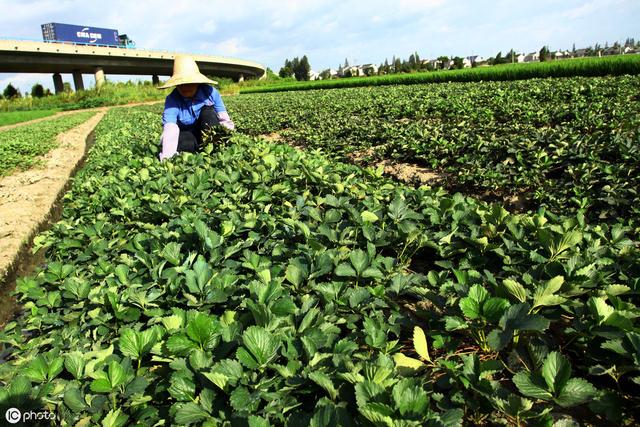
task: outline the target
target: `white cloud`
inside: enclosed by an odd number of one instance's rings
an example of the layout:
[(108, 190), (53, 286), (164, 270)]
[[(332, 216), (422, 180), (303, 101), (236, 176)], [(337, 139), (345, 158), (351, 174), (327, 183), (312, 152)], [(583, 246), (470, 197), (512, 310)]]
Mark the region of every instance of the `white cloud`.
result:
[(570, 9), (566, 11), (561, 14), (566, 18), (571, 19), (575, 19), (584, 17), (596, 13), (600, 9), (618, 6), (618, 5), (629, 2), (626, 0), (592, 0), (584, 2), (580, 6)]
[(224, 56), (237, 56), (241, 54), (247, 50), (243, 43), (242, 39), (238, 37), (234, 37), (215, 43), (201, 43), (201, 48), (206, 54)]
[(216, 32), (217, 28), (216, 22), (214, 19), (210, 19), (205, 22), (202, 25), (198, 30), (199, 33), (206, 34), (212, 34)]
[[(399, 9), (404, 12), (414, 13), (428, 11), (443, 5), (446, 2), (443, 0), (399, 0)], [(455, 5), (459, 7), (465, 7), (462, 5)]]

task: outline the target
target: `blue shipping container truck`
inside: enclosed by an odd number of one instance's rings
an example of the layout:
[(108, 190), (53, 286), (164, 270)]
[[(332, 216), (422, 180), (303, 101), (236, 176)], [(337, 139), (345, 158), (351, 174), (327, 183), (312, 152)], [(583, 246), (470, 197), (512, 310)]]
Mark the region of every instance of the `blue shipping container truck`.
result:
[(41, 24), (44, 41), (69, 42), (83, 44), (98, 45), (118, 47), (120, 43), (117, 30), (93, 27), (56, 23)]

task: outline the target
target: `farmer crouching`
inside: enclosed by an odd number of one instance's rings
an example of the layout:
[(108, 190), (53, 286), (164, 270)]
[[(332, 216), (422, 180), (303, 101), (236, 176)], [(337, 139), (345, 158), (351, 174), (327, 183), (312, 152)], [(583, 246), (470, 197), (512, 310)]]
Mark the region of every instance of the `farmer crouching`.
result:
[(185, 55), (175, 55), (172, 77), (158, 89), (176, 87), (166, 98), (162, 119), (163, 125), (163, 131), (161, 139), (162, 148), (159, 156), (160, 160), (168, 159), (178, 152), (196, 152), (202, 145), (202, 132), (216, 125), (221, 125), (229, 129), (233, 130), (235, 126), (228, 114), (219, 92), (210, 85), (218, 83), (201, 74), (195, 61), (192, 57)]

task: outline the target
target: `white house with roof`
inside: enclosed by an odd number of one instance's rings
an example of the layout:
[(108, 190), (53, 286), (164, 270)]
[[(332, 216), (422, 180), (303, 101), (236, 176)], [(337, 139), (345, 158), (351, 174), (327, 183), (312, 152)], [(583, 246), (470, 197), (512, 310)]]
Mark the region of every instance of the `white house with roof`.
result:
[(374, 64), (364, 64), (358, 67), (363, 75), (374, 75), (378, 73), (378, 69), (379, 69), (378, 65)]
[(532, 62), (539, 62), (540, 58), (540, 56), (539, 52), (532, 52), (526, 55), (523, 62), (527, 63)]
[(476, 56), (473, 62), (475, 65), (476, 66), (484, 66), (489, 65), (489, 59), (481, 56)]

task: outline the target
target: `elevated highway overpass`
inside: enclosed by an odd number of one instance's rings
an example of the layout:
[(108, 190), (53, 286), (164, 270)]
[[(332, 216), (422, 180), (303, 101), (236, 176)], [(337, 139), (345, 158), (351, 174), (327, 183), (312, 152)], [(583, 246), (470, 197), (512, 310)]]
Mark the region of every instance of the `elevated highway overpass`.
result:
[[(52, 73), (56, 93), (63, 91), (62, 73), (72, 73), (76, 90), (84, 90), (82, 74), (94, 74), (97, 88), (104, 83), (106, 74), (141, 75), (151, 75), (154, 83), (159, 83), (159, 76), (168, 76), (172, 74), (173, 60), (177, 52), (95, 46), (48, 42), (9, 40), (0, 40), (0, 73)], [(229, 77), (239, 81), (245, 78), (262, 78), (266, 71), (265, 67), (256, 62), (219, 56), (197, 54), (193, 56), (203, 74), (212, 76)]]

